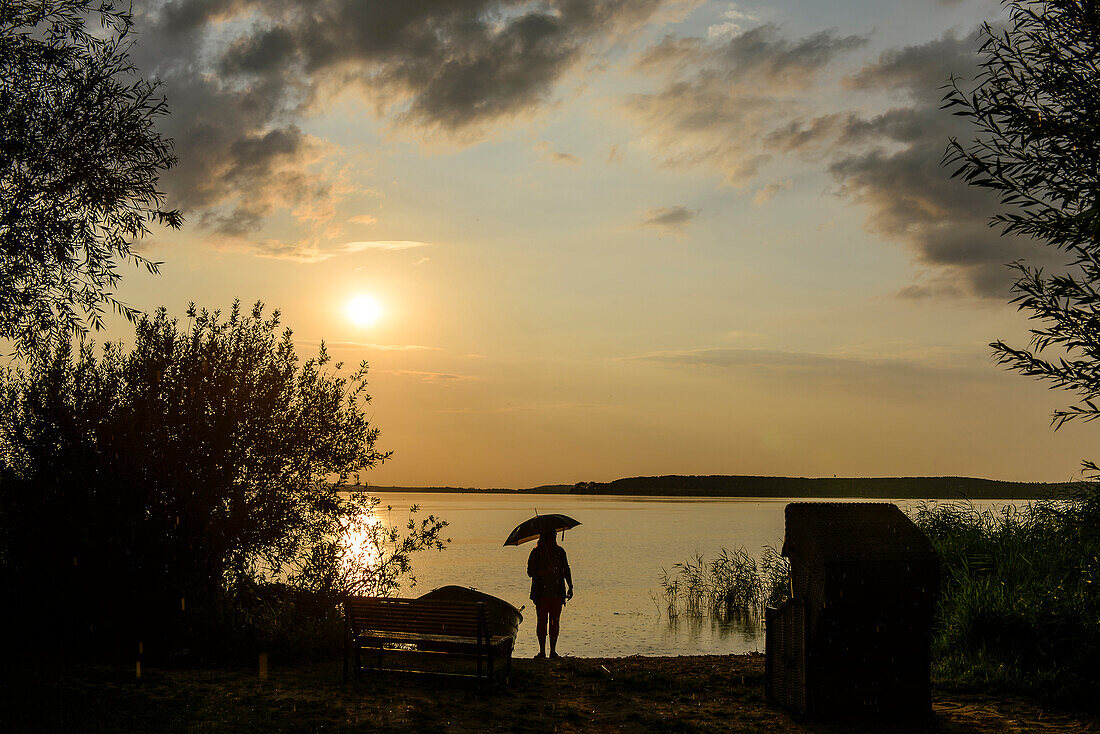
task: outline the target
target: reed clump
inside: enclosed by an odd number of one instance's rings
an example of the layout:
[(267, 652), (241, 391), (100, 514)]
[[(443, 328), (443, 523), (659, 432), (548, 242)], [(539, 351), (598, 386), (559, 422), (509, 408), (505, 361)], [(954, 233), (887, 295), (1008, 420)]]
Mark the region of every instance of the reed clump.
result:
[(969, 504), (925, 504), (917, 508), (914, 519), (928, 536), (941, 557), (941, 579), (933, 642), (934, 669), (940, 681), (986, 688), (1020, 690), (1070, 702), (1096, 701), (1100, 688), (1100, 532), (1100, 488), (1092, 483), (1081, 486), (1068, 498), (1036, 501), (1020, 508), (980, 509)]
[(699, 552), (687, 561), (675, 564), (671, 572), (662, 568), (660, 604), (670, 621), (682, 615), (691, 616), (711, 615), (721, 620), (751, 618), (759, 618), (766, 606), (778, 604), (790, 596), (789, 562), (774, 548), (769, 546), (764, 548), (759, 559), (740, 547), (733, 550), (723, 548), (718, 556), (708, 563)]

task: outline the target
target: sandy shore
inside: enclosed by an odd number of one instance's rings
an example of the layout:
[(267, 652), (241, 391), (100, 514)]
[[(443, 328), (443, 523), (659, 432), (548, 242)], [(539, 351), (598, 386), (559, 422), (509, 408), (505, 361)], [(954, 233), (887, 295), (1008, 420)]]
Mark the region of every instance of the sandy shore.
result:
[(1100, 719), (1085, 714), (1054, 711), (1026, 699), (936, 690), (933, 720), (906, 726), (884, 727), (881, 723), (817, 724), (798, 722), (764, 702), (762, 655), (655, 658), (564, 659), (559, 661), (516, 660), (511, 686), (486, 693), (464, 683), (412, 676), (366, 677), (343, 685), (339, 661), (290, 666), (272, 659), (268, 678), (262, 681), (255, 670), (145, 670), (139, 681), (131, 667), (66, 666), (6, 671), (1, 697), (6, 731), (232, 731), (255, 732), (310, 731), (441, 731), (445, 732), (602, 731), (844, 732), (849, 731), (1036, 732), (1100, 732)]

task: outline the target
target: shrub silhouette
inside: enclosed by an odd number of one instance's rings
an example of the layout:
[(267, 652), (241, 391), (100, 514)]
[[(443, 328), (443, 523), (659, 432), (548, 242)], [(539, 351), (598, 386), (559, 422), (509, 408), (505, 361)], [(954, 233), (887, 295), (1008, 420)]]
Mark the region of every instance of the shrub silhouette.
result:
[[(322, 596), (371, 585), (377, 574), (366, 560), (389, 559), (390, 576), (408, 571), (407, 553), (441, 544), (438, 535), (444, 524), (432, 517), (411, 526), (404, 546), (392, 531), (356, 532), (376, 503), (362, 494), (337, 492), (338, 488), (387, 457), (374, 448), (378, 432), (365, 418), (367, 364), (342, 376), (321, 345), (319, 356), (299, 362), (288, 329), (279, 333), (279, 313), (265, 317), (261, 303), (244, 313), (236, 302), (227, 317), (190, 306), (184, 328), (162, 309), (138, 322), (132, 350), (108, 343), (97, 357), (91, 346), (59, 349), (35, 369), (8, 371), (3, 381), (0, 428), (3, 474), (0, 489), (0, 565), (6, 586), (41, 610), (63, 600), (80, 605), (79, 629), (68, 623), (60, 629), (112, 645), (128, 640), (153, 640), (166, 629), (161, 648), (214, 644), (240, 621), (238, 601), (258, 598), (254, 586), (275, 581)], [(354, 538), (370, 543), (376, 544), (366, 555), (351, 546)]]

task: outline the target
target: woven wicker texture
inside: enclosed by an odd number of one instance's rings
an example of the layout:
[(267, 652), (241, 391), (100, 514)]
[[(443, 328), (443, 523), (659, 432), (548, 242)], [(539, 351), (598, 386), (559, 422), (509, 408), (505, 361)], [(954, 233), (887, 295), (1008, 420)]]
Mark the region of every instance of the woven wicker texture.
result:
[[(845, 716), (863, 711), (909, 715), (930, 711), (929, 649), (931, 624), (938, 584), (938, 557), (925, 535), (894, 505), (886, 503), (823, 503), (801, 502), (786, 506), (786, 531), (783, 552), (791, 561), (793, 599), (768, 615), (769, 694), (774, 701), (796, 712), (823, 717)], [(799, 639), (804, 640), (804, 663), (790, 656)], [(791, 690), (801, 680), (804, 691)], [(797, 673), (804, 664), (804, 677)]]
[(808, 565), (833, 561), (851, 561), (868, 560), (883, 561), (896, 560), (903, 561), (928, 560), (935, 561), (936, 555), (929, 541), (910, 519), (895, 505), (887, 503), (796, 502), (788, 504), (785, 509), (786, 531), (782, 554)]
[(766, 609), (766, 656), (765, 675), (766, 696), (781, 706), (799, 714), (806, 714), (807, 707), (806, 692), (805, 607), (800, 599), (791, 599), (778, 608)]

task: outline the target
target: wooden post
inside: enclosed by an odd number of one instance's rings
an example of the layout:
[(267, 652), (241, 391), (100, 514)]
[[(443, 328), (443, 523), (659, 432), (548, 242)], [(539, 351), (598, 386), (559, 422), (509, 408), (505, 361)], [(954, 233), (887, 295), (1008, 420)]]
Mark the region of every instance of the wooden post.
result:
[(349, 680), (349, 656), (350, 638), (351, 634), (349, 617), (350, 609), (350, 605), (345, 599), (344, 606), (344, 650), (343, 673), (343, 681), (346, 682)]
[(265, 681), (268, 677), (268, 653), (263, 652), (259, 654), (258, 666), (259, 668), (259, 678)]

